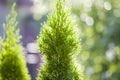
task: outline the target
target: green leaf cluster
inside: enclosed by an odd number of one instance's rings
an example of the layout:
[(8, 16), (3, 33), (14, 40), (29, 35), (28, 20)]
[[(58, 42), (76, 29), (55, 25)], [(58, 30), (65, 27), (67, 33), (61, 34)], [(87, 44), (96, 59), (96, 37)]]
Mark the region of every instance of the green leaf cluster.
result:
[(19, 33), (19, 29), (16, 28), (17, 24), (18, 24), (16, 20), (17, 14), (14, 8), (15, 8), (15, 4), (13, 4), (10, 15), (6, 18), (6, 24), (3, 25), (3, 27), (5, 31), (6, 35), (5, 33), (5, 39), (0, 38), (0, 80), (30, 80), (30, 75), (29, 77), (28, 71), (26, 67), (26, 64), (25, 59), (22, 53), (23, 53), (22, 50), (23, 50), (21, 45), (20, 42), (21, 37)]
[(76, 24), (75, 26), (73, 19), (70, 16), (70, 10), (66, 8), (65, 7), (64, 2), (66, 1), (62, 0), (57, 0), (56, 5), (51, 14), (48, 15), (48, 21), (45, 23), (44, 24), (42, 29), (38, 38), (38, 44), (40, 52), (44, 55), (45, 61), (46, 61), (44, 65), (40, 70), (40, 73), (37, 80), (82, 80), (82, 76), (80, 72), (74, 64), (73, 59), (73, 55), (80, 51), (80, 41), (75, 29)]

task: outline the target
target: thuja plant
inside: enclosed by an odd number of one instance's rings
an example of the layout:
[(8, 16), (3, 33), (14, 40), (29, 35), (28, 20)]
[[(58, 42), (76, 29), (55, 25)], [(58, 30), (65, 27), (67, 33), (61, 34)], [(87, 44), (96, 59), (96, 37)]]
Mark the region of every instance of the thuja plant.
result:
[(44, 23), (39, 36), (38, 39), (38, 43), (40, 54), (41, 52), (44, 56), (45, 63), (41, 69), (39, 74), (37, 80), (82, 80), (82, 77), (80, 72), (77, 68), (73, 61), (73, 55), (75, 55), (78, 51), (79, 53), (80, 47), (80, 43), (79, 38), (77, 34), (75, 29), (75, 25), (73, 20), (70, 16), (70, 9), (67, 9), (65, 6), (65, 1), (63, 0), (57, 0), (56, 5), (52, 12), (52, 14), (49, 14), (47, 18), (48, 18), (47, 22)]
[(16, 26), (17, 26), (17, 22), (16, 20), (17, 14), (15, 10), (15, 4), (13, 4), (10, 15), (6, 18), (6, 24), (3, 25), (4, 30), (6, 34), (5, 37), (6, 35), (5, 39), (0, 39), (0, 78), (1, 76), (0, 80), (30, 80), (30, 75), (29, 77), (28, 71), (26, 67), (25, 57), (23, 56), (22, 47), (20, 43), (21, 35), (20, 37), (19, 30)]

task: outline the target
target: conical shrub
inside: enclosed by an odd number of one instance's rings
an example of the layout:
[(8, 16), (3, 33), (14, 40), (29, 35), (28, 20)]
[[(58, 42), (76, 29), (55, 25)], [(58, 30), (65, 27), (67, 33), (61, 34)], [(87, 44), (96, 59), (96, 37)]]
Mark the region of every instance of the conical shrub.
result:
[(40, 34), (38, 38), (38, 43), (40, 54), (41, 52), (44, 56), (45, 63), (41, 69), (39, 74), (37, 80), (82, 80), (82, 77), (80, 73), (77, 69), (77, 68), (74, 64), (73, 59), (73, 55), (75, 55), (78, 51), (79, 53), (80, 47), (80, 41), (75, 29), (76, 24), (75, 26), (73, 19), (70, 16), (70, 9), (67, 9), (64, 4), (65, 4), (65, 1), (63, 0), (57, 0), (56, 5), (52, 12), (52, 14), (50, 14), (49, 13), (47, 22), (45, 22), (41, 30)]
[(0, 76), (1, 76), (0, 80), (30, 80), (30, 75), (29, 77), (28, 71), (26, 67), (25, 57), (23, 56), (22, 47), (20, 43), (20, 41), (21, 37), (19, 33), (19, 29), (16, 28), (17, 24), (16, 18), (17, 16), (17, 14), (14, 8), (15, 8), (15, 4), (13, 4), (10, 15), (6, 18), (6, 24), (3, 25), (4, 30), (6, 34), (5, 36), (7, 37), (4, 39), (0, 39)]

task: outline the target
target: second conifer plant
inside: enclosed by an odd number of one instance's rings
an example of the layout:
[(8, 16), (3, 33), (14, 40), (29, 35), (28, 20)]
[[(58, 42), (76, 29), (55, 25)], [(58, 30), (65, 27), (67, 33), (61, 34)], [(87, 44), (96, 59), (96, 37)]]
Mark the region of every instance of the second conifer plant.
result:
[(23, 53), (22, 51), (22, 47), (20, 43), (21, 35), (20, 37), (19, 30), (15, 27), (17, 26), (17, 22), (16, 20), (17, 14), (14, 8), (15, 8), (15, 3), (12, 7), (10, 15), (8, 16), (6, 20), (6, 24), (4, 25), (4, 29), (6, 34), (6, 38), (5, 39), (1, 39), (0, 37), (0, 80), (30, 80), (30, 75), (29, 77), (28, 71), (26, 67), (26, 64), (25, 59), (22, 53)]
[(42, 29), (38, 38), (38, 44), (40, 52), (41, 53), (44, 55), (45, 63), (41, 69), (40, 68), (40, 73), (37, 79), (38, 80), (82, 80), (80, 73), (77, 68), (74, 64), (73, 60), (73, 55), (80, 51), (80, 41), (75, 30), (75, 26), (76, 26), (73, 21), (70, 17), (70, 10), (65, 8), (64, 3), (66, 1), (62, 0), (57, 0), (56, 4), (56, 8), (54, 8), (53, 12), (48, 17), (48, 21), (45, 23), (44, 24)]

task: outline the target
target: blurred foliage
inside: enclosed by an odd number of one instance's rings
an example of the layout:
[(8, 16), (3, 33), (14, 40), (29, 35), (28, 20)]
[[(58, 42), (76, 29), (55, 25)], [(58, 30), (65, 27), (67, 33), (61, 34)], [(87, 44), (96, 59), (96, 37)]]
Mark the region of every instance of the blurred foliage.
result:
[(73, 6), (72, 10), (80, 27), (79, 27), (81, 31), (82, 45), (82, 51), (79, 58), (78, 56), (78, 59), (82, 62), (85, 67), (85, 71), (89, 79), (87, 80), (119, 80), (120, 78), (120, 62), (119, 64), (120, 58), (120, 12), (120, 4), (119, 6), (120, 0), (88, 0), (82, 1), (74, 0), (77, 2)]
[(25, 57), (23, 56), (22, 51), (23, 51), (22, 47), (20, 43), (21, 35), (19, 33), (19, 29), (17, 29), (17, 26), (18, 22), (16, 21), (17, 15), (16, 11), (15, 10), (15, 4), (16, 6), (15, 2), (11, 8), (11, 11), (9, 15), (6, 18), (6, 22), (3, 26), (5, 33), (4, 35), (6, 36), (1, 38), (0, 36), (0, 80), (30, 80), (30, 75), (29, 77), (28, 71), (26, 67)]

